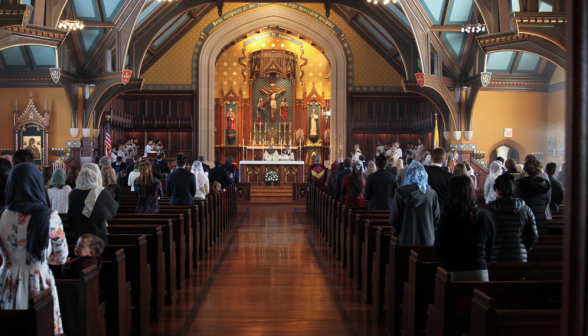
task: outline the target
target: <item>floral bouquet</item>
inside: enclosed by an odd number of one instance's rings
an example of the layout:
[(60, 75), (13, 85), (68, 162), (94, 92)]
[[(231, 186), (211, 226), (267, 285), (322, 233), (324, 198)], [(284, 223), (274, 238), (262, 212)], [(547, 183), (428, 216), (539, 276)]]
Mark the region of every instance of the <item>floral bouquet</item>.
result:
[(268, 171), (265, 175), (265, 182), (279, 182), (280, 178), (277, 172), (273, 171)]

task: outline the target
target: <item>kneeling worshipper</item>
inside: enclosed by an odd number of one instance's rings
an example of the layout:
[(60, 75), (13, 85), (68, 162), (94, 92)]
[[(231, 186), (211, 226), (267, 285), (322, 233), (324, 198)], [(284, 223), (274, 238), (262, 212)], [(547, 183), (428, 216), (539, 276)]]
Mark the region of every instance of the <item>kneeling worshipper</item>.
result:
[(281, 158), (282, 161), (295, 161), (293, 150), (292, 152), (289, 145), (286, 145), (285, 149), (282, 153)]
[(263, 158), (264, 161), (279, 161), (279, 154), (277, 150), (273, 148), (273, 143), (271, 143), (270, 142), (269, 147), (264, 153)]

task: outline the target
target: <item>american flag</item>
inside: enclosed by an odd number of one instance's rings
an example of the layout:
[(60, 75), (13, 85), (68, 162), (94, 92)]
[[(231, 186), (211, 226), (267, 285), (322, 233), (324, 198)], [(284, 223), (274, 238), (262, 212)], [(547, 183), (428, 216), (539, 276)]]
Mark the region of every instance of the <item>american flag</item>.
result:
[(105, 137), (104, 142), (106, 149), (106, 155), (109, 156), (111, 155), (111, 143), (110, 128), (110, 124), (109, 120), (107, 120)]

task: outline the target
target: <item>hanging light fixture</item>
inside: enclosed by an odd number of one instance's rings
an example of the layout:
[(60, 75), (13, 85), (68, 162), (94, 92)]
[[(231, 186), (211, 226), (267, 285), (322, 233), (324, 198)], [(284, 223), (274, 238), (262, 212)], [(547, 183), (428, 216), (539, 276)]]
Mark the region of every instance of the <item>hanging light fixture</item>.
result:
[(58, 28), (69, 30), (67, 31), (82, 29), (84, 28), (84, 25), (82, 21), (76, 20), (60, 20), (58, 24)]
[(486, 25), (478, 22), (477, 16), (478, 15), (474, 14), (474, 21), (473, 23), (469, 23), (462, 26), (461, 31), (463, 33), (476, 33), (485, 32), (486, 30)]

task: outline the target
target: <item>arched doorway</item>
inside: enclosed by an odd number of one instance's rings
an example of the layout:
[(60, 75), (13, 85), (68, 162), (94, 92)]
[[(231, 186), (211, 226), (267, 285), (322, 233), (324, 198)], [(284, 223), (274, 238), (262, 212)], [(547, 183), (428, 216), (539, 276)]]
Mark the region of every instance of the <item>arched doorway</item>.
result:
[(514, 148), (506, 144), (503, 144), (499, 146), (495, 148), (494, 148), (490, 154), (490, 162), (491, 162), (495, 161), (498, 156), (502, 156), (505, 160), (511, 159), (515, 160), (515, 162), (519, 163), (520, 161), (520, 156), (517, 150)]
[(323, 48), (329, 56), (331, 63), (331, 97), (332, 107), (331, 132), (333, 139), (330, 144), (331, 157), (342, 156), (347, 149), (346, 140), (347, 136), (346, 119), (347, 114), (346, 105), (347, 94), (346, 79), (346, 54), (338, 38), (323, 24), (311, 17), (279, 6), (270, 6), (251, 11), (235, 17), (215, 29), (206, 39), (201, 49), (198, 78), (199, 88), (198, 92), (199, 120), (198, 149), (199, 154), (207, 158), (214, 157), (215, 125), (214, 109), (215, 65), (216, 59), (222, 48), (237, 37), (260, 27), (271, 25), (276, 25), (289, 28), (307, 36)]

